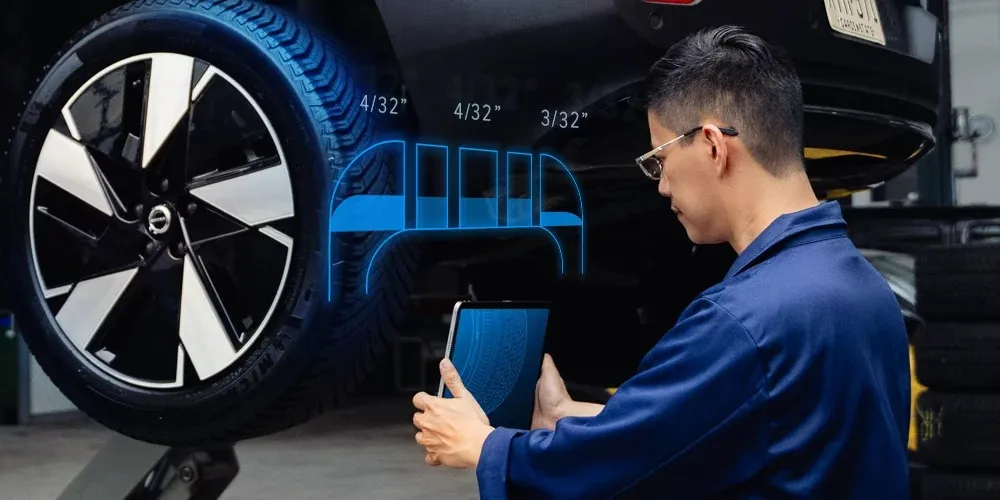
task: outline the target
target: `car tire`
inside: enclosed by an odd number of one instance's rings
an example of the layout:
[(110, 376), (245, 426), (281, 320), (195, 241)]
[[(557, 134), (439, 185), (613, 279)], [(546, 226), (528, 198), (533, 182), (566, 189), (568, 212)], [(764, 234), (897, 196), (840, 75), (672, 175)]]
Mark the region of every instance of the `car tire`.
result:
[(927, 321), (985, 321), (1000, 319), (1000, 246), (995, 243), (972, 243), (966, 245), (929, 248), (921, 251), (917, 254), (915, 271), (917, 313)]
[(915, 357), (916, 375), (921, 384), (935, 389), (952, 391), (1000, 389), (1000, 323), (983, 322), (981, 323), (927, 323), (914, 335), (913, 342)]
[(931, 466), (974, 468), (1000, 468), (1000, 395), (978, 394), (961, 394), (945, 393), (928, 390), (919, 395), (917, 403), (917, 445), (915, 453), (921, 462)]
[(140, 440), (169, 445), (229, 443), (289, 428), (342, 401), (374, 366), (403, 316), (417, 271), (415, 250), (403, 242), (383, 251), (371, 277), (372, 293), (365, 293), (365, 259), (381, 241), (378, 234), (329, 235), (329, 215), (333, 186), (342, 179), (350, 194), (386, 193), (396, 182), (377, 153), (346, 169), (373, 142), (375, 125), (359, 109), (350, 63), (340, 48), (277, 8), (246, 0), (141, 0), (114, 10), (86, 27), (45, 70), (18, 123), (8, 149), (3, 197), (5, 255), (3, 272), (11, 282), (15, 312), (24, 337), (43, 370), (77, 407), (113, 430)]

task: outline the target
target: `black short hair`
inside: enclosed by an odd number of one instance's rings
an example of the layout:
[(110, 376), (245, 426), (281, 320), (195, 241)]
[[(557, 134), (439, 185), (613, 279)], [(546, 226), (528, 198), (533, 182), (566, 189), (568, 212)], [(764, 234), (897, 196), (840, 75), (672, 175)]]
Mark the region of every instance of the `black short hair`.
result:
[(782, 176), (793, 170), (803, 168), (803, 101), (801, 84), (790, 59), (783, 50), (737, 26), (724, 26), (695, 32), (669, 49), (650, 69), (646, 89), (645, 104), (666, 128), (681, 134), (698, 125), (706, 115), (714, 116), (735, 128), (755, 159), (774, 176)]

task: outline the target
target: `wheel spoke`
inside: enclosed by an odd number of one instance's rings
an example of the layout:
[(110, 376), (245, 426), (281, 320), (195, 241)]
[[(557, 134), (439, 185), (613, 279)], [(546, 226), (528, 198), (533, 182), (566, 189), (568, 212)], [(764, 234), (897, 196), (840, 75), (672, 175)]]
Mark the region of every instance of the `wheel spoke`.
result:
[(195, 182), (206, 177), (238, 170), (256, 164), (255, 169), (280, 163), (278, 148), (273, 130), (264, 120), (263, 113), (246, 92), (242, 90), (230, 79), (213, 68), (208, 68), (195, 87), (190, 121), (191, 131), (187, 165)]
[(143, 201), (142, 192), (143, 181), (139, 156), (150, 67), (149, 60), (140, 60), (121, 66), (95, 79), (90, 86), (83, 91), (75, 101), (63, 108), (62, 116), (71, 135), (87, 148), (94, 160), (101, 179), (122, 209), (120, 215), (126, 217), (130, 216), (131, 209)]
[(138, 266), (141, 260), (140, 251), (141, 245), (148, 240), (145, 236), (124, 225), (112, 223), (100, 238), (84, 264), (79, 281), (85, 281), (106, 274), (111, 271)]
[[(51, 290), (72, 285), (85, 275), (83, 270), (100, 244), (101, 238), (108, 233), (109, 227), (117, 221), (42, 177), (36, 181), (32, 228), (35, 254), (39, 261), (40, 282), (45, 286), (47, 298), (59, 296)], [(118, 260), (110, 267), (96, 268), (88, 274), (103, 275), (114, 269), (120, 270), (135, 262), (134, 257)], [(50, 301), (48, 305), (56, 310), (61, 301)]]
[(261, 234), (263, 234), (273, 239), (279, 243), (290, 249), (292, 246), (293, 242), (292, 238), (288, 235), (272, 227), (268, 226), (260, 229)]
[(72, 343), (82, 350), (86, 350), (97, 332), (125, 291), (138, 271), (136, 267), (82, 281), (74, 286), (65, 303), (55, 318)]
[(187, 357), (182, 344), (177, 344), (177, 355), (175, 363), (174, 387), (182, 387), (186, 381), (184, 376)]
[(232, 342), (237, 342), (239, 335), (236, 328), (232, 322), (232, 318), (229, 314), (225, 303), (220, 296), (218, 290), (213, 281), (212, 277), (208, 272), (204, 263), (198, 254), (194, 253), (196, 248), (192, 242), (190, 232), (184, 219), (178, 221), (180, 225), (182, 236), (186, 246), (192, 253), (189, 259), (200, 279), (207, 296), (213, 305), (226, 332)]
[(97, 246), (99, 239), (95, 236), (86, 231), (76, 227), (69, 222), (51, 213), (48, 207), (37, 207), (38, 212), (51, 220), (66, 231), (73, 239), (87, 247), (93, 248)]
[(177, 368), (176, 361), (179, 338), (180, 299), (182, 285), (183, 263), (164, 252), (141, 266), (126, 296), (119, 301), (106, 323), (95, 336), (88, 349), (105, 362), (110, 367), (135, 379), (162, 387), (177, 387)]
[(175, 54), (158, 54), (153, 56), (150, 76), (149, 89), (147, 94), (141, 165), (146, 169), (187, 112), (190, 104), (191, 81), (194, 68), (194, 58)]
[(284, 165), (279, 165), (194, 189), (190, 191), (192, 195), (212, 205), (233, 218), (248, 226), (256, 226), (293, 216), (294, 212), (293, 196), (287, 169)]
[(212, 241), (237, 235), (251, 229), (238, 221), (209, 206), (197, 207), (194, 213), (185, 217), (183, 222), (193, 248), (197, 249), (200, 245)]
[(72, 289), (72, 285), (65, 285), (45, 290), (44, 295), (45, 299), (50, 299), (54, 298), (61, 297), (69, 293)]
[(236, 351), (209, 294), (192, 258), (189, 254), (184, 260), (183, 284), (181, 298), (180, 325), (180, 337), (182, 344), (200, 379), (204, 380), (216, 374), (231, 364), (236, 355)]
[(84, 146), (55, 130), (51, 130), (45, 140), (38, 160), (37, 171), (38, 176), (49, 181), (108, 216), (112, 216), (114, 212), (96, 169), (96, 165)]
[(288, 167), (282, 163), (272, 131), (262, 117), (262, 111), (229, 78), (210, 67), (195, 87), (195, 101), (191, 114), (191, 130), (188, 157), (188, 168), (192, 178), (187, 188), (192, 196), (211, 205), (245, 226), (256, 226), (295, 215)]
[(195, 250), (207, 281), (211, 281), (214, 296), (224, 307), (220, 308), (230, 321), (222, 321), (226, 327), (232, 325), (232, 339), (235, 345), (241, 346), (250, 340), (250, 336), (265, 323), (274, 303), (276, 291), (281, 289), (293, 242), (292, 238), (266, 225), (258, 230), (248, 230), (230, 237), (211, 240), (195, 246)]

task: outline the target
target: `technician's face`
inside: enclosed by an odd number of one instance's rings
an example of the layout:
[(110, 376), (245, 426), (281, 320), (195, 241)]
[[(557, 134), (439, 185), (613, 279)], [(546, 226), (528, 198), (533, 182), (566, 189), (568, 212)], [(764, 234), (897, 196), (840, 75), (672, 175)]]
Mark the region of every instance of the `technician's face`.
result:
[[(717, 203), (718, 190), (717, 181), (712, 175), (711, 156), (706, 156), (697, 136), (691, 145), (685, 140), (676, 142), (659, 151), (656, 155), (663, 166), (657, 189), (661, 195), (671, 200), (671, 209), (678, 217), (692, 242), (699, 244), (718, 243), (726, 239), (719, 234), (717, 226), (720, 219), (716, 213), (720, 208)], [(675, 138), (687, 130), (678, 132), (664, 128), (653, 114), (649, 114), (648, 118), (652, 147), (657, 147)]]

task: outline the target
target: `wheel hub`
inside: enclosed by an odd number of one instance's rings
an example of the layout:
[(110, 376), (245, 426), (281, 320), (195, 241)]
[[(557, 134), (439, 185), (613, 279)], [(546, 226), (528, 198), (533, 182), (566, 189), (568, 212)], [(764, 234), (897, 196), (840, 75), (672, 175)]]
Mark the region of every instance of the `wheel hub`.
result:
[(166, 234), (170, 231), (173, 217), (171, 210), (165, 205), (157, 205), (150, 210), (147, 219), (147, 228), (150, 234), (154, 236), (161, 236)]

